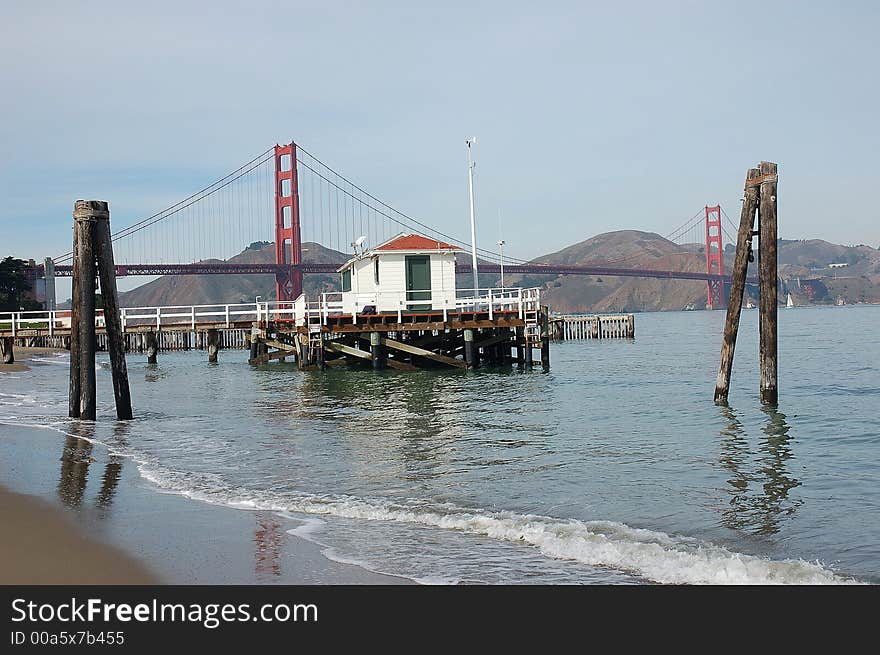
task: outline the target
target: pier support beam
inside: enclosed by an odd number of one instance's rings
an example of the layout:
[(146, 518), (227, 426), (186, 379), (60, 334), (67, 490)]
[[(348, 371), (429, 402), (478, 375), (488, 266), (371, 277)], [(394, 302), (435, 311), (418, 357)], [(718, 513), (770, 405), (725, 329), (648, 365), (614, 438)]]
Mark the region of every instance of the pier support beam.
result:
[(541, 334), (541, 358), (542, 370), (547, 373), (550, 369), (550, 346), (549, 323), (549, 308), (545, 306), (541, 308), (541, 320), (540, 324)]
[(476, 368), (476, 361), (474, 343), (474, 333), (472, 329), (465, 329), (463, 332), (465, 361), (468, 368)]
[(220, 332), (216, 329), (209, 329), (207, 333), (207, 340), (208, 362), (211, 363), (217, 363), (218, 359), (218, 354), (220, 347)]
[(2, 354), (2, 364), (14, 364), (14, 337), (4, 337), (0, 339), (0, 354)]
[(515, 330), (516, 354), (516, 361), (518, 369), (523, 369), (525, 360), (524, 355), (524, 331), (522, 327), (516, 327)]
[(377, 332), (370, 332), (370, 341), (372, 364), (374, 370), (380, 370), (386, 367), (384, 359), (385, 355), (382, 343), (381, 335)]
[(144, 338), (145, 349), (147, 356), (147, 360), (148, 364), (157, 364), (157, 355), (159, 350), (158, 333), (153, 331), (145, 333)]

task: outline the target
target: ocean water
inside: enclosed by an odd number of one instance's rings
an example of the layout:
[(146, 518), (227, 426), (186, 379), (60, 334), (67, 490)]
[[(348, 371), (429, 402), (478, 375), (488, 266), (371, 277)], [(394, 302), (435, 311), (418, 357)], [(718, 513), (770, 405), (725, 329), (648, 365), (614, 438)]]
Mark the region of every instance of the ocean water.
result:
[(712, 402), (725, 312), (637, 314), (635, 340), (574, 341), (551, 345), (551, 372), (504, 369), (427, 372), (338, 371), (304, 374), (288, 363), (250, 368), (245, 351), (221, 351), (219, 364), (208, 364), (205, 352), (160, 353), (158, 366), (147, 365), (145, 356), (130, 355), (128, 362), (136, 420), (115, 422), (109, 366), (104, 355), (98, 372), (99, 418), (97, 424), (67, 420), (67, 358), (40, 357), (29, 372), (0, 375), (0, 440), (16, 426), (40, 426), (74, 445), (81, 439), (97, 442), (133, 465), (156, 490), (238, 509), (273, 511), (289, 533), (319, 543), (327, 557), (427, 583), (623, 583), (880, 583), (880, 346), (876, 337), (880, 306), (780, 309), (780, 402), (777, 408), (763, 407), (758, 400), (757, 312), (744, 310), (728, 408)]

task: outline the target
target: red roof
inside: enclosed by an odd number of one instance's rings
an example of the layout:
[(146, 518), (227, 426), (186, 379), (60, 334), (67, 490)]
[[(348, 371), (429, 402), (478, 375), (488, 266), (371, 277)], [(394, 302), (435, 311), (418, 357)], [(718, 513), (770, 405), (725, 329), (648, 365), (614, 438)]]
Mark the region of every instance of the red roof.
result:
[(460, 250), (461, 248), (435, 239), (431, 239), (417, 234), (405, 234), (391, 240), (375, 248), (374, 251), (410, 251), (414, 250), (419, 251), (423, 250), (427, 251), (446, 250)]

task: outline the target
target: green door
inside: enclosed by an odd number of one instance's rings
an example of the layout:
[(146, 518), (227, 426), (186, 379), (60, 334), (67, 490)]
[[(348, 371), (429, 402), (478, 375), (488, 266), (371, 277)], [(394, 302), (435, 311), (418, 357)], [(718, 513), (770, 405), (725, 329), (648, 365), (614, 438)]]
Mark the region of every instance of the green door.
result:
[(431, 310), (431, 288), (430, 255), (414, 255), (405, 257), (407, 302), (423, 300), (429, 302), (422, 304), (408, 304), (407, 311), (424, 311)]

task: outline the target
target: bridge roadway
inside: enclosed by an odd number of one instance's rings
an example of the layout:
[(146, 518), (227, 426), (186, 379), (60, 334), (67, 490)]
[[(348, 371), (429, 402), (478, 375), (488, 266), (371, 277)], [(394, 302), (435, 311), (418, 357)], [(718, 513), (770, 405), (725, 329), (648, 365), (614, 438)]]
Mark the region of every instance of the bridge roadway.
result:
[[(696, 272), (690, 272), (617, 267), (596, 265), (511, 264), (504, 267), (507, 274), (613, 276), (706, 281), (722, 280), (729, 284), (731, 276)], [(202, 262), (191, 264), (141, 264), (117, 265), (117, 276), (141, 275), (146, 276), (220, 274), (274, 274), (288, 267), (272, 263), (253, 263), (247, 264), (216, 262)], [(330, 274), (336, 272), (338, 265), (323, 263), (305, 263), (300, 266), (304, 274)], [(61, 277), (72, 277), (72, 266), (58, 265), (55, 269), (55, 275)], [(481, 264), (479, 270), (486, 273), (500, 273), (500, 264)], [(469, 264), (456, 264), (456, 273), (465, 274), (472, 272)], [(757, 277), (752, 277), (745, 280), (750, 284), (757, 284)], [(42, 271), (42, 266), (38, 266), (38, 271)]]

